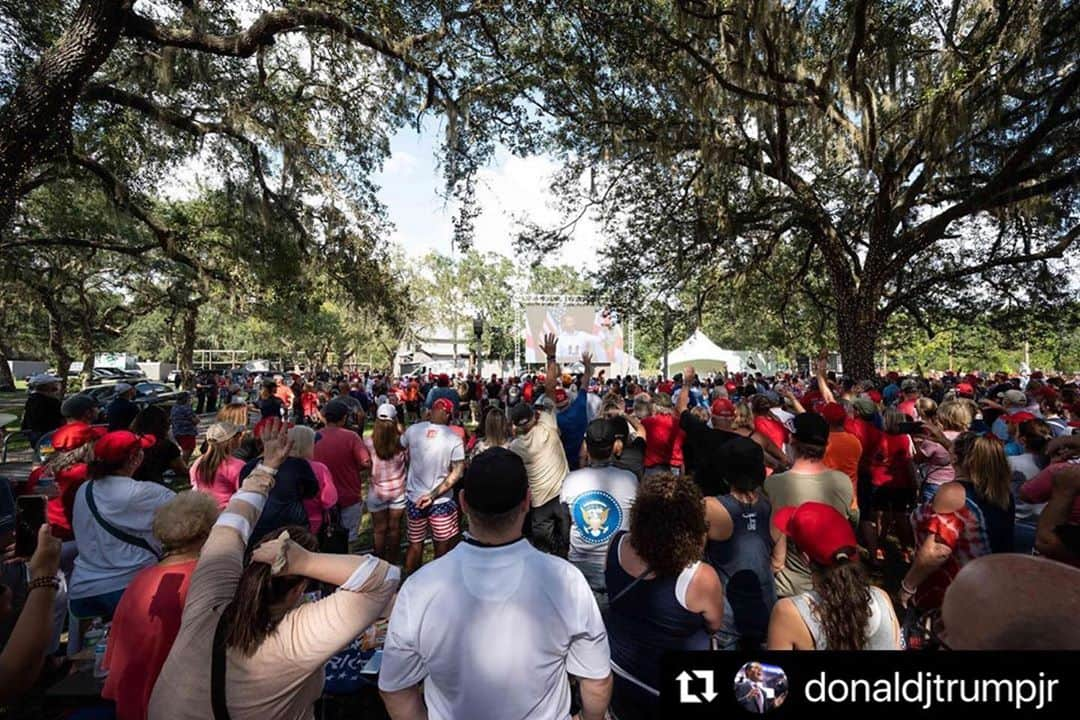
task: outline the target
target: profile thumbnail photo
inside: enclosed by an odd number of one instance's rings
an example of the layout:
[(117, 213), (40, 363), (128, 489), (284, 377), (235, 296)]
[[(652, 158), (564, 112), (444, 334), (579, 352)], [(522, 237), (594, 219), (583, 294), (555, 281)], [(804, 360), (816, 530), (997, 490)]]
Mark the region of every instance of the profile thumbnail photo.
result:
[(786, 674), (780, 666), (756, 662), (748, 662), (741, 667), (734, 677), (733, 689), (736, 700), (745, 710), (758, 714), (766, 713), (782, 705), (787, 696), (789, 688)]

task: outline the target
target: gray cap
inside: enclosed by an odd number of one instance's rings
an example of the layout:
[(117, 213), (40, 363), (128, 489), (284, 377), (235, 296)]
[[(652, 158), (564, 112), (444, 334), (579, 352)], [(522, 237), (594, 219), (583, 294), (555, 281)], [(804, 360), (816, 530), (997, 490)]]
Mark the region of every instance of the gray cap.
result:
[(75, 394), (64, 400), (61, 407), (61, 412), (64, 417), (69, 418), (78, 418), (90, 411), (99, 409), (99, 405), (97, 401), (89, 395), (83, 394)]

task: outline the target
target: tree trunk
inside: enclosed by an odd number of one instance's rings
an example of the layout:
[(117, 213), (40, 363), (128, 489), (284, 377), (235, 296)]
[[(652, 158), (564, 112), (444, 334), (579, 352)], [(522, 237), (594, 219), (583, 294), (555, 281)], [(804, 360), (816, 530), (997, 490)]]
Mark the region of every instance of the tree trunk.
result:
[(0, 346), (0, 388), (15, 388), (15, 379), (12, 373), (7, 354)]
[(181, 314), (181, 323), (182, 327), (179, 345), (177, 349), (178, 361), (178, 367), (181, 377), (181, 387), (189, 391), (193, 390), (195, 385), (194, 380), (193, 354), (196, 340), (197, 318), (198, 305), (188, 305)]
[(873, 305), (864, 301), (851, 303), (841, 303), (838, 308), (837, 317), (837, 334), (843, 365), (844, 375), (857, 381), (873, 379), (877, 375), (875, 367), (875, 353), (883, 322)]
[(62, 320), (52, 311), (56, 308), (49, 308), (50, 312), (49, 333), (49, 347), (55, 363), (57, 376), (60, 378), (62, 391), (66, 393), (68, 378), (68, 373), (72, 362), (72, 358), (65, 346)]
[(4, 107), (0, 109), (0, 232), (8, 227), (17, 201), (21, 182), (32, 167), (67, 142), (74, 105), (85, 84), (112, 52), (119, 38), (133, 0), (82, 0), (66, 30), (29, 71)]
[(93, 348), (85, 347), (82, 348), (83, 360), (83, 367), (80, 376), (81, 387), (85, 388), (93, 384), (93, 372), (95, 365), (95, 354)]

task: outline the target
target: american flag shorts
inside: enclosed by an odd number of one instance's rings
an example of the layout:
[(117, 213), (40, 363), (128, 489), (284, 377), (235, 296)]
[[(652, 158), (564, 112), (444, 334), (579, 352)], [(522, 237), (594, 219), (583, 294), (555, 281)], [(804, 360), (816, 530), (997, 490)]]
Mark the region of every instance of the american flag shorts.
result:
[(450, 540), (460, 532), (458, 510), (456, 504), (453, 500), (436, 503), (422, 510), (416, 507), (411, 500), (406, 500), (406, 506), (408, 542), (413, 543), (421, 543), (425, 541), (430, 526), (432, 540), (439, 542)]

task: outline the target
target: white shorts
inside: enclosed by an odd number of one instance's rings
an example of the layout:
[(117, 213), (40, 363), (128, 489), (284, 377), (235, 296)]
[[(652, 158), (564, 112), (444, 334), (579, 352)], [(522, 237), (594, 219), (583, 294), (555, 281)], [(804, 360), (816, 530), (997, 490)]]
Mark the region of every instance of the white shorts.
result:
[(384, 500), (379, 498), (372, 489), (369, 493), (365, 503), (369, 512), (378, 512), (390, 509), (397, 510), (403, 510), (406, 506), (406, 496), (404, 491), (396, 498), (388, 500)]

